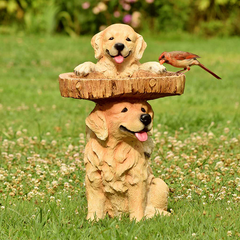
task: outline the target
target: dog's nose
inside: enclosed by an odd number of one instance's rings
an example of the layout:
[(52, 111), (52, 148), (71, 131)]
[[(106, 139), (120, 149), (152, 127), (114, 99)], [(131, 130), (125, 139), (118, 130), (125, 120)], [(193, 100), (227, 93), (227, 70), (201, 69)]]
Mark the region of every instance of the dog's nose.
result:
[(116, 43), (114, 47), (119, 51), (122, 51), (124, 48), (124, 44), (120, 43)]
[(150, 124), (152, 119), (151, 120), (151, 116), (148, 114), (142, 114), (140, 117), (140, 121), (146, 126)]

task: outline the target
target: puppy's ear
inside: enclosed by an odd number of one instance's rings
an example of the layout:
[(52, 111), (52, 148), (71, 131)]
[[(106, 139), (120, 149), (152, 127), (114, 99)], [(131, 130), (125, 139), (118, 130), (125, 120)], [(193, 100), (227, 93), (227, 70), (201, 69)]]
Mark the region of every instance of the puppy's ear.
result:
[(102, 39), (103, 31), (102, 31), (98, 33), (93, 36), (91, 40), (91, 44), (93, 48), (95, 53), (95, 57), (96, 59), (100, 59), (103, 55), (102, 50)]
[(136, 42), (135, 57), (138, 61), (139, 60), (141, 59), (145, 49), (146, 49), (147, 45), (142, 36), (138, 34), (137, 33), (138, 37)]
[(108, 130), (106, 120), (104, 115), (102, 111), (94, 109), (86, 119), (85, 122), (88, 128), (94, 132), (98, 139), (105, 141), (107, 139), (108, 135)]

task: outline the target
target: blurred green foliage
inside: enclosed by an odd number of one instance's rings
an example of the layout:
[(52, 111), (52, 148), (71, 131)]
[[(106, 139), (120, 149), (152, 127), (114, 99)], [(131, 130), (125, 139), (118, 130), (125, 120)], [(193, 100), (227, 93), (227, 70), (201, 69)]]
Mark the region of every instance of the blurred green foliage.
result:
[(60, 32), (65, 33), (71, 36), (95, 33), (102, 29), (106, 26), (114, 23), (121, 22), (128, 24), (138, 30), (149, 30), (152, 32), (163, 32), (184, 31), (206, 36), (223, 36), (240, 35), (240, 0), (177, 0), (179, 1), (171, 0), (97, 0), (71, 0), (67, 1), (63, 0), (0, 0), (0, 32), (18, 31), (21, 30), (31, 33), (51, 33)]

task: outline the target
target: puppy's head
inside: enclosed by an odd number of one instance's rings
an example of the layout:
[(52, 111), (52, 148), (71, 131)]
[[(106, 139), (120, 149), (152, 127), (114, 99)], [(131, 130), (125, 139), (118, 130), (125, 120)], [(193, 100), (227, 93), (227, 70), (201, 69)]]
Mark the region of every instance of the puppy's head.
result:
[(86, 124), (95, 134), (100, 140), (105, 140), (109, 137), (113, 138), (117, 140), (130, 139), (143, 142), (147, 140), (150, 133), (152, 129), (153, 122), (153, 112), (151, 106), (145, 101), (135, 101), (131, 102), (123, 102), (109, 103), (102, 105), (97, 105), (93, 112), (88, 116), (86, 120)]
[(101, 32), (97, 34), (92, 38), (91, 43), (95, 51), (95, 58), (98, 59), (105, 57), (112, 61), (116, 64), (121, 64), (127, 61), (135, 61), (140, 60), (142, 56), (145, 49), (147, 45), (142, 36), (136, 33), (130, 26), (123, 24), (113, 24)]

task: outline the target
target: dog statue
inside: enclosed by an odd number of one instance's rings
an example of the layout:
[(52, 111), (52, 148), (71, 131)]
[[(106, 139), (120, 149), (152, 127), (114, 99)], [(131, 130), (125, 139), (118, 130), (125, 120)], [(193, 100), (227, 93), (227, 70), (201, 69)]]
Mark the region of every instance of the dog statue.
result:
[(94, 49), (95, 53), (95, 58), (99, 61), (95, 64), (91, 62), (86, 62), (77, 66), (74, 70), (76, 74), (83, 77), (87, 75), (92, 72), (101, 72), (107, 77), (121, 78), (132, 77), (133, 73), (139, 70), (143, 70), (158, 74), (166, 71), (165, 67), (157, 62), (149, 62), (142, 64), (138, 61), (141, 59), (145, 49), (147, 45), (142, 36), (136, 33), (130, 26), (123, 24), (113, 24), (94, 36), (91, 41), (91, 44)]
[(143, 217), (150, 218), (157, 214), (170, 215), (167, 211), (167, 201), (169, 189), (165, 182), (159, 178), (154, 177), (148, 162), (154, 145), (150, 136), (152, 131), (153, 121), (153, 111), (150, 105), (144, 100), (123, 100), (118, 102), (110, 101), (102, 103), (97, 103), (95, 108), (86, 119), (87, 133), (87, 142), (85, 150), (84, 159), (86, 170), (85, 182), (88, 205), (88, 212), (87, 219), (103, 219), (107, 213), (110, 217), (119, 216), (123, 213), (130, 213), (130, 219), (134, 219), (139, 222)]

